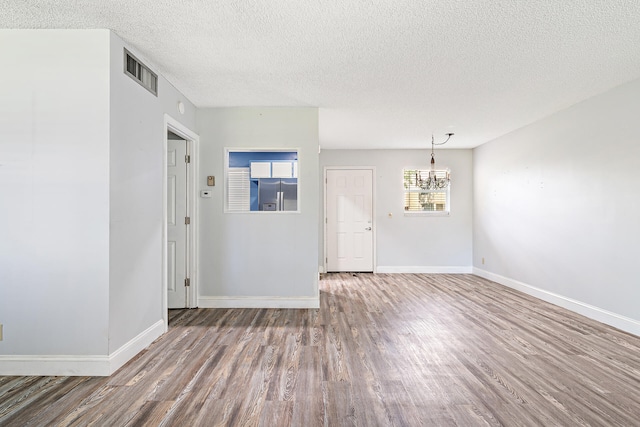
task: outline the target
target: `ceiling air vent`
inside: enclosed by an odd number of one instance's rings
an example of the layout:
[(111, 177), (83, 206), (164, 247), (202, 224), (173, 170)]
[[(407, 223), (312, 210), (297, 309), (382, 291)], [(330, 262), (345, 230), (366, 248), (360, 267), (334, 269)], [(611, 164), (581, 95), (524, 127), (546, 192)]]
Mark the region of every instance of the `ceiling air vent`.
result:
[(156, 96), (157, 96), (157, 74), (153, 73), (148, 67), (140, 62), (136, 57), (131, 54), (128, 50), (124, 49), (125, 65), (124, 72)]

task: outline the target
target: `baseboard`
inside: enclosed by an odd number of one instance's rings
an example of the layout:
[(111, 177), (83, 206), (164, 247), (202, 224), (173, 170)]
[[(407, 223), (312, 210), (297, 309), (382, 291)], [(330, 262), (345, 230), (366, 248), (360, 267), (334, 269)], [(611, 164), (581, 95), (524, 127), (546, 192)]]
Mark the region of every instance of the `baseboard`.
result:
[(164, 320), (160, 320), (121, 347), (109, 356), (105, 355), (0, 355), (0, 376), (109, 376), (145, 348), (166, 331)]
[(198, 297), (198, 307), (203, 308), (294, 308), (298, 309), (319, 308), (319, 297), (246, 297), (208, 296)]
[(640, 321), (623, 316), (585, 303), (532, 286), (522, 282), (474, 267), (473, 274), (522, 292), (545, 301), (575, 312), (589, 318), (635, 335), (640, 336)]
[(116, 371), (140, 352), (149, 346), (150, 344), (167, 331), (166, 323), (161, 319), (118, 349), (109, 356), (110, 369), (109, 376)]
[(468, 266), (378, 266), (376, 269), (376, 273), (402, 273), (431, 274), (472, 274), (472, 267)]
[(48, 355), (0, 355), (0, 376), (107, 376), (111, 374), (109, 356), (96, 356), (92, 355), (80, 356)]

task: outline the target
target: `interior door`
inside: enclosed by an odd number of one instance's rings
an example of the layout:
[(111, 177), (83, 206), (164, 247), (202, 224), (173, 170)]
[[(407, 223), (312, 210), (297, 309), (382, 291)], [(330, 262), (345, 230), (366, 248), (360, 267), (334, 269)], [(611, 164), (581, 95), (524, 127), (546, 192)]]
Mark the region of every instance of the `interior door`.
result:
[(188, 276), (187, 247), (187, 227), (185, 219), (187, 215), (187, 165), (186, 161), (187, 149), (187, 142), (183, 140), (170, 140), (168, 142), (167, 171), (167, 234), (168, 238), (167, 247), (167, 288), (168, 308), (183, 308), (187, 306), (187, 288), (184, 281)]
[(373, 183), (373, 171), (369, 169), (326, 169), (326, 176), (326, 267), (328, 272), (373, 272), (373, 219), (372, 215)]

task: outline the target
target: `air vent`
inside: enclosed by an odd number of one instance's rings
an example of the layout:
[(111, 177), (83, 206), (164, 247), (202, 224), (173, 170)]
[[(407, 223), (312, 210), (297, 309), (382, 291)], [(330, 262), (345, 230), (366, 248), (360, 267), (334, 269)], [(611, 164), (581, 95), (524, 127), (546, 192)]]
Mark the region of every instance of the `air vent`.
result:
[(157, 75), (150, 70), (147, 66), (143, 64), (125, 48), (124, 53), (125, 61), (125, 67), (124, 72), (156, 96), (157, 96)]

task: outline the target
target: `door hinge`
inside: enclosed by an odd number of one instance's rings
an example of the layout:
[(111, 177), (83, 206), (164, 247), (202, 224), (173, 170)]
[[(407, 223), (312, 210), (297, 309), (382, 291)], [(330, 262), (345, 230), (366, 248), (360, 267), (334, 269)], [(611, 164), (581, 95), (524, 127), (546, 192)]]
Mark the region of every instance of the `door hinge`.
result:
[(185, 287), (189, 287), (190, 285), (190, 280), (189, 278), (185, 278)]
[(185, 163), (190, 163), (190, 155), (185, 155)]
[(326, 217), (325, 219), (325, 223), (328, 223), (328, 219)]
[(190, 217), (185, 217), (185, 224), (188, 225), (190, 224)]

